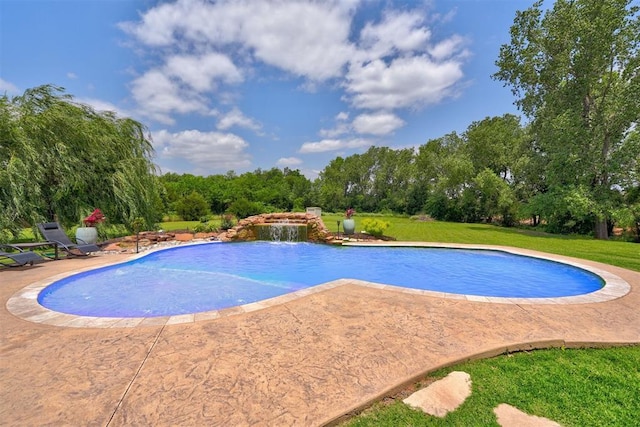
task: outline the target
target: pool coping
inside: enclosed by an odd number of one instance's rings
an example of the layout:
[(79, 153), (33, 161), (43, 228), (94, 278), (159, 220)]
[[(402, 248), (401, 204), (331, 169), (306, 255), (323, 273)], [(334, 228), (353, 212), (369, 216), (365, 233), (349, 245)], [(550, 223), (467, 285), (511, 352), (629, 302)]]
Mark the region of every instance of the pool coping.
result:
[[(623, 279), (611, 272), (570, 259), (552, 254), (506, 246), (425, 242), (345, 242), (343, 246), (413, 247), (500, 251), (516, 255), (525, 256), (566, 264), (588, 271), (599, 276), (605, 283), (601, 289), (590, 293), (576, 296), (545, 298), (513, 298), (467, 295), (416, 289), (346, 278), (335, 280), (276, 297), (235, 307), (196, 313), (157, 317), (135, 317), (127, 318), (80, 316), (53, 311), (40, 305), (37, 300), (39, 293), (52, 283), (72, 275), (95, 269), (124, 263), (147, 255), (151, 253), (177, 247), (175, 246), (158, 248), (135, 255), (127, 259), (63, 273), (33, 283), (23, 288), (10, 297), (6, 305), (9, 312), (22, 319), (32, 322), (62, 327), (83, 328), (127, 328), (147, 326), (156, 326), (192, 323), (261, 310), (341, 286), (354, 285), (409, 294), (486, 303), (527, 305), (544, 304), (584, 304), (605, 302), (622, 297), (631, 291), (631, 286)], [(216, 242), (205, 241), (191, 243), (187, 245), (211, 244)]]

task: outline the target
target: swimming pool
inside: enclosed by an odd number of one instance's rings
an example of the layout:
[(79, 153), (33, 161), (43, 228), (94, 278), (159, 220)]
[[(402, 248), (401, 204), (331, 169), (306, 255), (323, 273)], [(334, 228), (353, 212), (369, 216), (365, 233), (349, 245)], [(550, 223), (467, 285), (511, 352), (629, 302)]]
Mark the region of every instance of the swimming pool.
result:
[(38, 302), (44, 307), (59, 312), (84, 316), (111, 317), (158, 317), (217, 310), (264, 300), (342, 278), (349, 278), (410, 288), (469, 295), (521, 298), (548, 298), (586, 294), (603, 288), (603, 280), (595, 274), (570, 265), (493, 250), (477, 250), (403, 247), (342, 247), (303, 243), (288, 244), (264, 242), (240, 243), (214, 243), (177, 247), (155, 252), (131, 261), (77, 274), (54, 282), (39, 293)]

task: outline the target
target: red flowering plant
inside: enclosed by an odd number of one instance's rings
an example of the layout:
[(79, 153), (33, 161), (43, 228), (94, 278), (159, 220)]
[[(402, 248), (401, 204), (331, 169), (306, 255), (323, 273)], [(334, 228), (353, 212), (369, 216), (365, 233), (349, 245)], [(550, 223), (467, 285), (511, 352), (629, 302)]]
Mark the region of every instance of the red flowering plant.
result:
[(346, 219), (351, 219), (352, 216), (355, 215), (356, 211), (352, 208), (350, 208), (346, 210), (345, 215)]
[(104, 221), (106, 218), (100, 209), (95, 209), (90, 215), (83, 219), (83, 222), (86, 227), (94, 227), (98, 224)]

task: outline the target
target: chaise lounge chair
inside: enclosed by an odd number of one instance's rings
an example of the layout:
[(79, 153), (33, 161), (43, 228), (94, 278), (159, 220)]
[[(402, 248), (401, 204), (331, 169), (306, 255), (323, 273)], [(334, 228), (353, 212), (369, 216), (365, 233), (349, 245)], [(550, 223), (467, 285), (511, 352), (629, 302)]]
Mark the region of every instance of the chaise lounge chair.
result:
[(38, 228), (43, 237), (48, 241), (57, 243), (59, 248), (66, 252), (69, 255), (74, 255), (78, 256), (87, 255), (92, 252), (96, 252), (101, 249), (96, 245), (78, 241), (78, 243), (73, 243), (66, 234), (65, 232), (58, 222), (49, 222), (47, 223), (42, 223), (38, 224)]
[[(42, 257), (36, 253), (28, 251), (20, 251), (18, 248), (18, 252), (6, 252), (0, 249), (0, 260), (8, 259), (13, 262), (11, 263), (0, 262), (0, 267), (14, 267), (23, 266), (27, 264), (31, 265), (44, 261)], [(11, 247), (10, 244), (6, 246)]]

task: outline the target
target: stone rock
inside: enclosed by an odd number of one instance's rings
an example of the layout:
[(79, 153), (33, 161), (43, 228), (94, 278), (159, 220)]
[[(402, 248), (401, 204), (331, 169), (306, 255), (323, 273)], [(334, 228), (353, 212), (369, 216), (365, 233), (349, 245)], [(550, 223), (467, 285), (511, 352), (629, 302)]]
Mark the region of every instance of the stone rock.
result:
[(111, 252), (121, 251), (123, 249), (116, 243), (111, 243), (106, 246), (102, 248), (102, 251), (106, 251)]
[(282, 213), (267, 213), (248, 217), (240, 220), (236, 226), (218, 235), (217, 239), (221, 241), (250, 240), (256, 240), (255, 225), (282, 222), (286, 222), (292, 224), (306, 224), (308, 229), (307, 237), (309, 242), (326, 242), (330, 235), (330, 233), (323, 223), (321, 218), (314, 215), (309, 215), (303, 212), (286, 212)]
[(503, 427), (560, 427), (560, 424), (557, 423), (546, 418), (527, 414), (510, 405), (503, 403), (494, 408), (494, 412), (496, 415), (498, 424)]
[(471, 394), (471, 380), (468, 373), (458, 371), (454, 371), (445, 377), (414, 393), (402, 401), (408, 405), (420, 409), (431, 415), (439, 417), (444, 417), (463, 403)]
[(197, 239), (207, 239), (215, 236), (215, 233), (206, 232), (197, 232), (199, 233), (195, 233), (194, 238)]
[(175, 240), (180, 241), (189, 241), (193, 240), (194, 237), (193, 234), (189, 233), (177, 233), (175, 236)]

